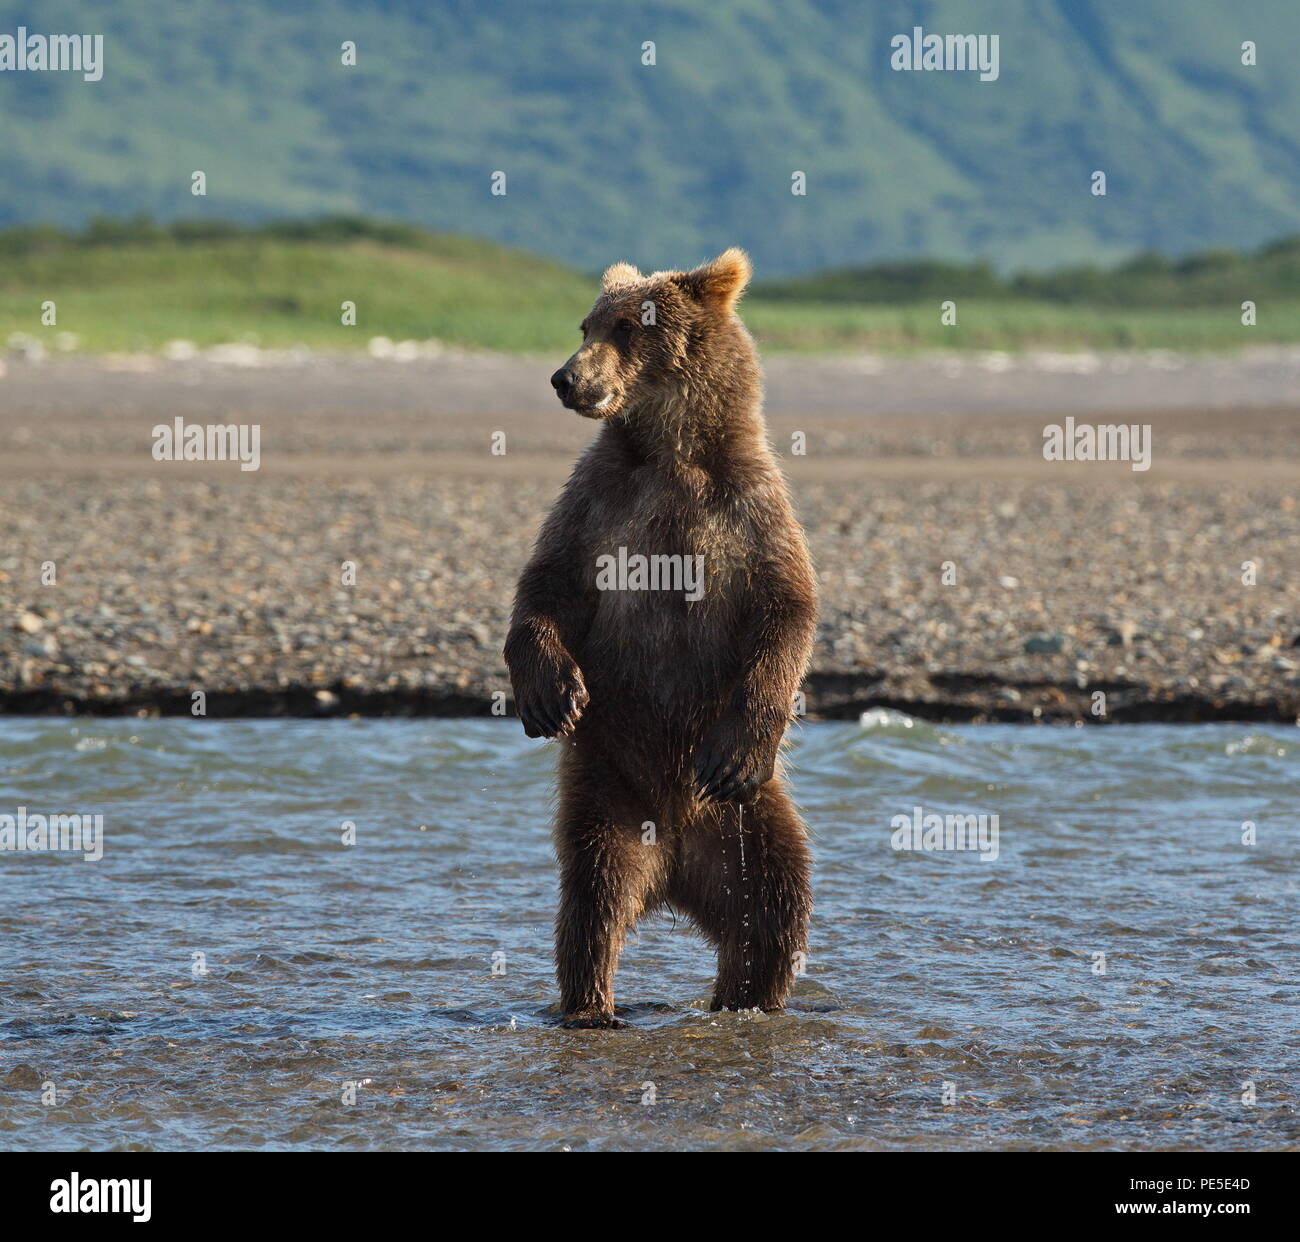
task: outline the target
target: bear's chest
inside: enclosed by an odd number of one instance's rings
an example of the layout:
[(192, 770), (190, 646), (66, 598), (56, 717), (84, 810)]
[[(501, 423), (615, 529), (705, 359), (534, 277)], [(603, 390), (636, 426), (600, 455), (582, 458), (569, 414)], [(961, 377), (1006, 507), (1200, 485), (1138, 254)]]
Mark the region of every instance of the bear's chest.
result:
[(708, 486), (708, 480), (692, 475), (648, 473), (627, 475), (614, 486), (603, 490), (586, 535), (584, 582), (595, 594), (598, 618), (620, 625), (636, 621), (653, 624), (666, 642), (685, 635), (705, 617), (729, 613), (738, 575), (752, 559), (752, 541), (743, 513)]

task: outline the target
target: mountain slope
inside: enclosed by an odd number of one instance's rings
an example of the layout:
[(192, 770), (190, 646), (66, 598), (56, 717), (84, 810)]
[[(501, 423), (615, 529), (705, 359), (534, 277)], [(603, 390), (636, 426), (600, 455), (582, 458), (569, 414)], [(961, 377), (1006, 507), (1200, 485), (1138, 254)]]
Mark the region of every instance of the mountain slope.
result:
[[(629, 3), (322, 0), (298, 12), (243, 0), (101, 5), (44, 0), (38, 14), (0, 1), (0, 34), (25, 22), (42, 31), (105, 34), (104, 79), (88, 84), (75, 74), (0, 73), (0, 223), (48, 219), (73, 225), (96, 212), (238, 218), (357, 211), (505, 241), (589, 269), (621, 256), (646, 266), (679, 265), (738, 241), (769, 275), (920, 254), (1040, 267), (1078, 260), (1106, 261), (1142, 248), (1178, 252), (1216, 245), (1251, 246), (1295, 229), (1300, 172), (1300, 82), (1289, 60), (1300, 39), (1300, 11), (1292, 0), (1257, 0), (1245, 9), (1208, 0), (967, 0), (963, 3), (830, 0)], [(920, 24), (927, 32), (998, 34), (1000, 76), (890, 70), (890, 37)], [(1242, 40), (1258, 42), (1259, 66), (1240, 65)], [(1093, 169), (1107, 171), (1107, 197), (1088, 192)], [(190, 195), (192, 171), (207, 173), (207, 198)], [(343, 40), (357, 43), (356, 67), (339, 63)], [(807, 174), (807, 196), (789, 193), (794, 170)], [(489, 178), (505, 171), (507, 194), (493, 197)], [(642, 65), (643, 42), (655, 42), (656, 65)]]

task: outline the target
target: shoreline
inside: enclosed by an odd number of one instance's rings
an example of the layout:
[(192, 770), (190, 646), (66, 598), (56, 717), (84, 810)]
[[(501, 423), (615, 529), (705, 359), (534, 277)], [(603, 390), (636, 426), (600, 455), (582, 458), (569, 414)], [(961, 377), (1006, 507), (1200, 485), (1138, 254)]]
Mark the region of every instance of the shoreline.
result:
[[(535, 361), (386, 364), (332, 360), (318, 367), (242, 369), (171, 364), (151, 373), (110, 372), (85, 362), (11, 366), (0, 394), (0, 715), (190, 715), (190, 693), (203, 691), (209, 717), (484, 716), (511, 691), (501, 655), (515, 582), (543, 517), (595, 424), (560, 412)], [(850, 719), (876, 706), (928, 720), (1067, 723), (1296, 721), (1300, 711), (1300, 359), (1200, 360), (1191, 376), (1140, 365), (1108, 376), (899, 363), (877, 372), (813, 359), (769, 366), (767, 416), (817, 568), (821, 613), (806, 697), (808, 719)], [(1151, 424), (1150, 470), (1129, 463), (1044, 461), (1044, 427), (1066, 414)], [(150, 429), (173, 420), (261, 424), (261, 470), (243, 473), (238, 462), (153, 461)]]
[[(1106, 716), (1091, 713), (1091, 693), (1072, 685), (1005, 686), (996, 679), (954, 674), (954, 679), (969, 683), (968, 693), (961, 697), (916, 699), (872, 691), (882, 679), (866, 674), (825, 674), (814, 671), (804, 685), (809, 705), (803, 719), (811, 723), (854, 720), (870, 710), (891, 710), (925, 722), (946, 725), (997, 723), (1064, 727), (1151, 724), (1258, 723), (1300, 725), (1300, 692), (1286, 697), (1241, 699), (1180, 694), (1159, 687), (1111, 686)], [(0, 694), (0, 716), (14, 719), (187, 718), (219, 720), (274, 719), (514, 719), (512, 700), (504, 717), (493, 714), (493, 699), (459, 692), (436, 695), (350, 688), (336, 685), (319, 689), (307, 686), (208, 693), (205, 714), (193, 717), (190, 689), (176, 688), (145, 696), (75, 699), (53, 689), (16, 690)], [(1010, 702), (1006, 690), (1014, 690), (1021, 701)]]

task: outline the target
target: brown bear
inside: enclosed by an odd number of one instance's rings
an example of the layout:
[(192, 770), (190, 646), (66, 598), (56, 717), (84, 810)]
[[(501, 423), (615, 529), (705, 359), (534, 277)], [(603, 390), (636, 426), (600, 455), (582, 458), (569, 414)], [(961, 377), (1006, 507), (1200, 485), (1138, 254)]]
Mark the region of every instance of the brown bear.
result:
[(695, 270), (642, 275), (625, 262), (608, 268), (594, 306), (582, 324), (583, 344), (550, 380), (565, 408), (603, 422), (546, 519), (519, 583), (504, 653), (525, 734), (562, 740), (555, 844), (562, 875), (555, 952), (565, 1026), (620, 1027), (614, 1015), (613, 977), (625, 935), (642, 914), (665, 905), (687, 916), (719, 950), (713, 1009), (781, 1009), (805, 945), (812, 900), (807, 833), (777, 773), (778, 752), (808, 660), (815, 627), (816, 589), (806, 543), (766, 435), (757, 352), (734, 307), (752, 272), (746, 255), (734, 248)]

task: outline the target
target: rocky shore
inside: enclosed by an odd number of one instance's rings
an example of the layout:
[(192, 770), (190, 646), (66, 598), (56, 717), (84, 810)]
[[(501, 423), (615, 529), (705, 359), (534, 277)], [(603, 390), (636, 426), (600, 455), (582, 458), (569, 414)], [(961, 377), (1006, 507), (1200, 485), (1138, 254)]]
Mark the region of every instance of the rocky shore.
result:
[[(132, 367), (103, 360), (11, 361), (0, 385), (0, 711), (237, 715), (489, 714), (510, 692), (500, 654), (514, 580), (558, 484), (593, 427), (551, 407), (543, 389), (547, 361), (449, 358), (403, 366), (366, 359), (293, 360), (251, 369), (179, 360)], [(1281, 400), (1286, 378), (1253, 386), (1247, 369), (1237, 376), (1238, 403), (1162, 405), (1161, 368), (1131, 366), (1127, 411), (1108, 385), (1097, 421), (1151, 424), (1152, 465), (1044, 461), (1042, 428), (1065, 413), (1087, 418), (1089, 376), (988, 367), (934, 363), (927, 410), (914, 409), (917, 360), (853, 367), (812, 359), (780, 359), (769, 390), (772, 439), (784, 455), (819, 573), (822, 620), (806, 698), (809, 717), (842, 718), (881, 706), (932, 719), (1085, 722), (1236, 720), (1296, 721), (1300, 710), (1300, 408)], [(179, 417), (196, 423), (256, 423), (261, 429), (261, 468), (242, 472), (237, 462), (154, 461), (150, 429)], [(1214, 391), (1232, 393), (1231, 360)]]

